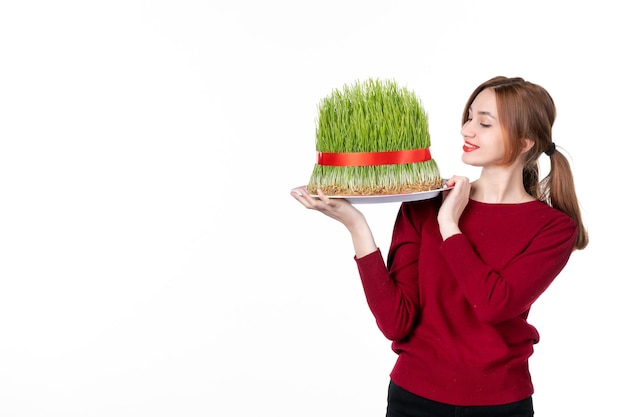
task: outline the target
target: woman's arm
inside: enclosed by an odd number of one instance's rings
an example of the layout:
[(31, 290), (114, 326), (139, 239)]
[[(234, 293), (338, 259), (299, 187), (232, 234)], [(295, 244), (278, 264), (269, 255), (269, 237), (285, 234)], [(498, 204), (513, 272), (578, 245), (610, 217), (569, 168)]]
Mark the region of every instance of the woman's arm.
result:
[(370, 228), (364, 215), (345, 199), (330, 198), (318, 190), (318, 198), (310, 196), (304, 187), (291, 192), (292, 196), (301, 203), (304, 207), (318, 211), (342, 223), (348, 230), (351, 235), (356, 257), (359, 258), (372, 253), (377, 250), (377, 246)]

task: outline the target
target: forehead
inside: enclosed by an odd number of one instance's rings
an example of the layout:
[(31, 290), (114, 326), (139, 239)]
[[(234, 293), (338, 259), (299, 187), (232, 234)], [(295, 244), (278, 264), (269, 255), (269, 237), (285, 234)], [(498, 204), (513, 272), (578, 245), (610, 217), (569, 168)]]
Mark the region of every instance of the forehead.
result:
[(492, 89), (488, 88), (479, 93), (475, 98), (471, 105), (470, 109), (475, 112), (487, 112), (493, 115), (497, 114), (497, 109), (496, 94)]

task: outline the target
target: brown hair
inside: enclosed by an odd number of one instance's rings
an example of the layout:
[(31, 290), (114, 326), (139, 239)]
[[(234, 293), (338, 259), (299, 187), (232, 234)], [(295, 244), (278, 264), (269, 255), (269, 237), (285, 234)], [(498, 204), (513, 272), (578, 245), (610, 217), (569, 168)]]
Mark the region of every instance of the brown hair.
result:
[[(581, 212), (575, 190), (572, 171), (566, 156), (557, 149), (552, 140), (552, 129), (556, 116), (556, 107), (550, 94), (542, 87), (518, 77), (512, 78), (497, 76), (481, 84), (470, 96), (463, 110), (462, 125), (469, 119), (469, 109), (477, 95), (484, 90), (490, 88), (495, 92), (498, 113), (505, 142), (505, 156), (501, 164), (506, 165), (512, 164), (522, 153), (525, 143), (524, 139), (529, 139), (534, 145), (524, 155), (523, 181), (526, 191), (532, 196), (569, 215), (578, 224), (578, 234), (574, 249), (584, 249), (588, 243), (588, 235), (582, 221)], [(543, 179), (539, 179), (539, 157), (545, 152), (550, 155), (550, 171)]]

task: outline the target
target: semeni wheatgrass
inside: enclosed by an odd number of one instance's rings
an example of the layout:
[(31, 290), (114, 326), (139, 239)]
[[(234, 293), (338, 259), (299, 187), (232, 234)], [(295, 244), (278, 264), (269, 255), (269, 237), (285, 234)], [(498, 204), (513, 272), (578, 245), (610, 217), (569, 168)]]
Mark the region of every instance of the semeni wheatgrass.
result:
[[(401, 151), (423, 149), (428, 150), (430, 143), (427, 115), (419, 98), (405, 87), (399, 87), (394, 80), (366, 79), (334, 90), (319, 103), (316, 134), (316, 149), (318, 155), (356, 153)], [(315, 164), (307, 189), (313, 195), (319, 187), (328, 195), (369, 195), (406, 193), (424, 191), (441, 188), (442, 182), (437, 164), (431, 157), (424, 161), (407, 163), (393, 163), (382, 165), (365, 165), (357, 164), (341, 165)]]

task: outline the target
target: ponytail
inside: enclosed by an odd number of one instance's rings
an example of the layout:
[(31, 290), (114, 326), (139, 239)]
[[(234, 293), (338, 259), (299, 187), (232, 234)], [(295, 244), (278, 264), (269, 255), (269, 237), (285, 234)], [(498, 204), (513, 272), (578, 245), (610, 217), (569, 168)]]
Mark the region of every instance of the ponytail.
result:
[[(583, 223), (579, 204), (575, 189), (572, 171), (567, 158), (552, 144), (546, 153), (550, 158), (550, 172), (537, 184), (535, 196), (540, 200), (570, 216), (574, 220), (578, 227), (578, 235), (574, 247), (575, 250), (583, 250), (588, 244), (588, 233)], [(524, 179), (526, 183), (526, 175)]]

